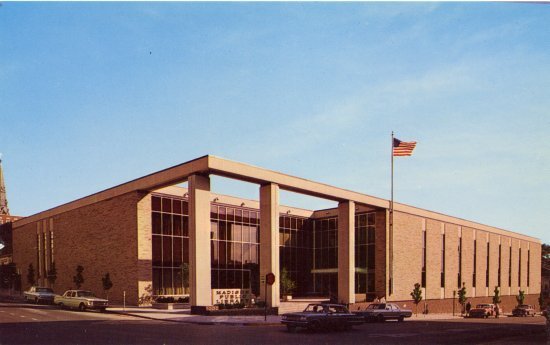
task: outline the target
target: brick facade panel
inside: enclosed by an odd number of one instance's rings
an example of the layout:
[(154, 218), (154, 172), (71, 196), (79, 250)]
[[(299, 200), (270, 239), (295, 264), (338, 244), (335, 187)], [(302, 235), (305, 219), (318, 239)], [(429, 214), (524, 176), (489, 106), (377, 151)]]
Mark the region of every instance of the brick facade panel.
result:
[(477, 254), (476, 263), (476, 282), (475, 297), (481, 297), (488, 296), (488, 288), (486, 283), (487, 255), (487, 251), (488, 233), (481, 231), (476, 231)]
[[(59, 214), (53, 217), (54, 246), (54, 259), (57, 271), (57, 279), (54, 286), (56, 293), (62, 294), (66, 289), (75, 288), (73, 277), (76, 273), (76, 265), (84, 266), (83, 276), (85, 280), (81, 288), (90, 290), (99, 296), (104, 296), (101, 278), (109, 271), (113, 286), (109, 293), (111, 303), (122, 303), (125, 290), (128, 304), (136, 303), (138, 297), (137, 284), (137, 242), (136, 225), (137, 217), (136, 204), (138, 200), (138, 193), (129, 193), (115, 198)], [(36, 267), (37, 249), (36, 239), (37, 225), (43, 220), (25, 225), (14, 230), (14, 259), (26, 278), (27, 266), (31, 261)], [(29, 286), (25, 277), (22, 285), (25, 290)], [(43, 223), (39, 231), (44, 232)], [(44, 280), (41, 284), (46, 285)]]
[(511, 288), (510, 294), (514, 295), (518, 293), (519, 289), (519, 283), (518, 279), (519, 265), (518, 266), (519, 260), (519, 240), (515, 239), (511, 239), (512, 247), (512, 254), (511, 285), (510, 290)]
[(441, 257), (442, 253), (441, 242), (441, 230), (442, 222), (429, 219), (426, 222), (426, 234), (427, 238), (426, 261), (426, 281), (425, 298), (432, 299), (437, 299), (441, 298)]
[(489, 254), (489, 285), (488, 289), (489, 291), (489, 295), (492, 296), (494, 291), (495, 286), (499, 286), (500, 284), (498, 280), (499, 258), (499, 240), (500, 236), (495, 234), (489, 234), (490, 253)]
[(459, 273), (458, 264), (458, 226), (451, 224), (445, 224), (445, 294), (445, 298), (453, 298), (453, 291), (458, 291), (458, 271)]
[(467, 292), (472, 296), (473, 288), (473, 256), (473, 248), (474, 230), (470, 228), (462, 227), (462, 277), (461, 277)]
[(536, 244), (531, 243), (530, 250), (530, 254), (531, 258), (530, 263), (530, 277), (529, 294), (540, 294), (541, 290), (541, 273), (540, 275), (541, 269), (541, 246)]
[(395, 212), (394, 217), (394, 291), (391, 300), (402, 300), (410, 298), (410, 293), (413, 289), (415, 283), (421, 283), (422, 253), (422, 219), (408, 214)]

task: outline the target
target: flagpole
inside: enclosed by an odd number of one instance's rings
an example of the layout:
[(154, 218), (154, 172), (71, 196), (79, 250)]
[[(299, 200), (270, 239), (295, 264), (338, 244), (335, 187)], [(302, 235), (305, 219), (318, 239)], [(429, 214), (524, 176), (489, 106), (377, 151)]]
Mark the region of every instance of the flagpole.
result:
[(393, 233), (393, 222), (394, 200), (394, 156), (393, 152), (394, 146), (394, 133), (392, 130), (391, 137), (391, 196), (390, 209), (389, 232), (389, 259), (390, 263), (389, 276), (389, 294), (392, 295), (393, 293)]

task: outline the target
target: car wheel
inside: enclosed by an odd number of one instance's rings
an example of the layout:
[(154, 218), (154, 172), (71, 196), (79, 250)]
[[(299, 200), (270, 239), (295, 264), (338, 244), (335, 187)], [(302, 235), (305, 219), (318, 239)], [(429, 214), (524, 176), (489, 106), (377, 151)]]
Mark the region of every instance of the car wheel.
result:
[(63, 303), (59, 303), (58, 306), (60, 309), (63, 309), (64, 307)]
[(297, 332), (296, 331), (296, 326), (291, 325), (287, 325), (287, 328), (288, 332), (293, 333)]
[(100, 311), (101, 313), (105, 313), (106, 312), (106, 308), (101, 308)]
[(384, 322), (385, 320), (383, 315), (381, 314), (380, 313), (377, 317), (377, 321), (380, 322)]
[(78, 308), (80, 311), (85, 311), (86, 309), (86, 305), (85, 307), (84, 303), (81, 303)]
[(37, 298), (36, 297), (34, 301), (36, 305), (37, 304), (39, 303), (39, 299)]
[(402, 316), (399, 316), (398, 321), (399, 322), (403, 322), (404, 320), (404, 316), (400, 315)]

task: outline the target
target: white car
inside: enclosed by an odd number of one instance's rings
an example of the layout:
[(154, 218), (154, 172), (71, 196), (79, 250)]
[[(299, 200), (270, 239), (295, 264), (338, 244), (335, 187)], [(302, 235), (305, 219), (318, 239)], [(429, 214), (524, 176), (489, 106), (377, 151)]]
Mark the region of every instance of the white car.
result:
[(95, 309), (104, 312), (108, 306), (108, 300), (99, 298), (94, 295), (91, 291), (83, 290), (68, 290), (61, 296), (56, 296), (53, 303), (61, 308), (76, 308), (84, 312), (87, 309)]

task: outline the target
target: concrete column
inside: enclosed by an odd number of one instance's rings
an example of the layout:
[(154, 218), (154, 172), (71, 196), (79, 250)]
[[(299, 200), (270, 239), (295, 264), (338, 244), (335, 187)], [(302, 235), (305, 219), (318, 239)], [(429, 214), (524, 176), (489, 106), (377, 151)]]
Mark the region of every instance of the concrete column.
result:
[(338, 206), (338, 301), (342, 303), (355, 303), (355, 216), (355, 203), (352, 201), (340, 202)]
[(211, 292), (211, 265), (210, 234), (211, 230), (210, 219), (210, 180), (208, 176), (198, 175), (193, 175), (188, 177), (189, 195), (189, 211), (190, 267), (189, 278), (192, 313), (196, 313), (208, 306), (212, 305)]
[[(261, 299), (267, 302), (268, 306), (273, 307), (278, 307), (280, 302), (280, 289), (279, 284), (280, 280), (279, 261), (279, 187), (275, 184), (267, 184), (260, 187), (260, 282), (260, 295)], [(265, 279), (266, 273), (274, 273), (276, 278), (274, 284), (267, 287), (267, 297), (265, 294)]]

